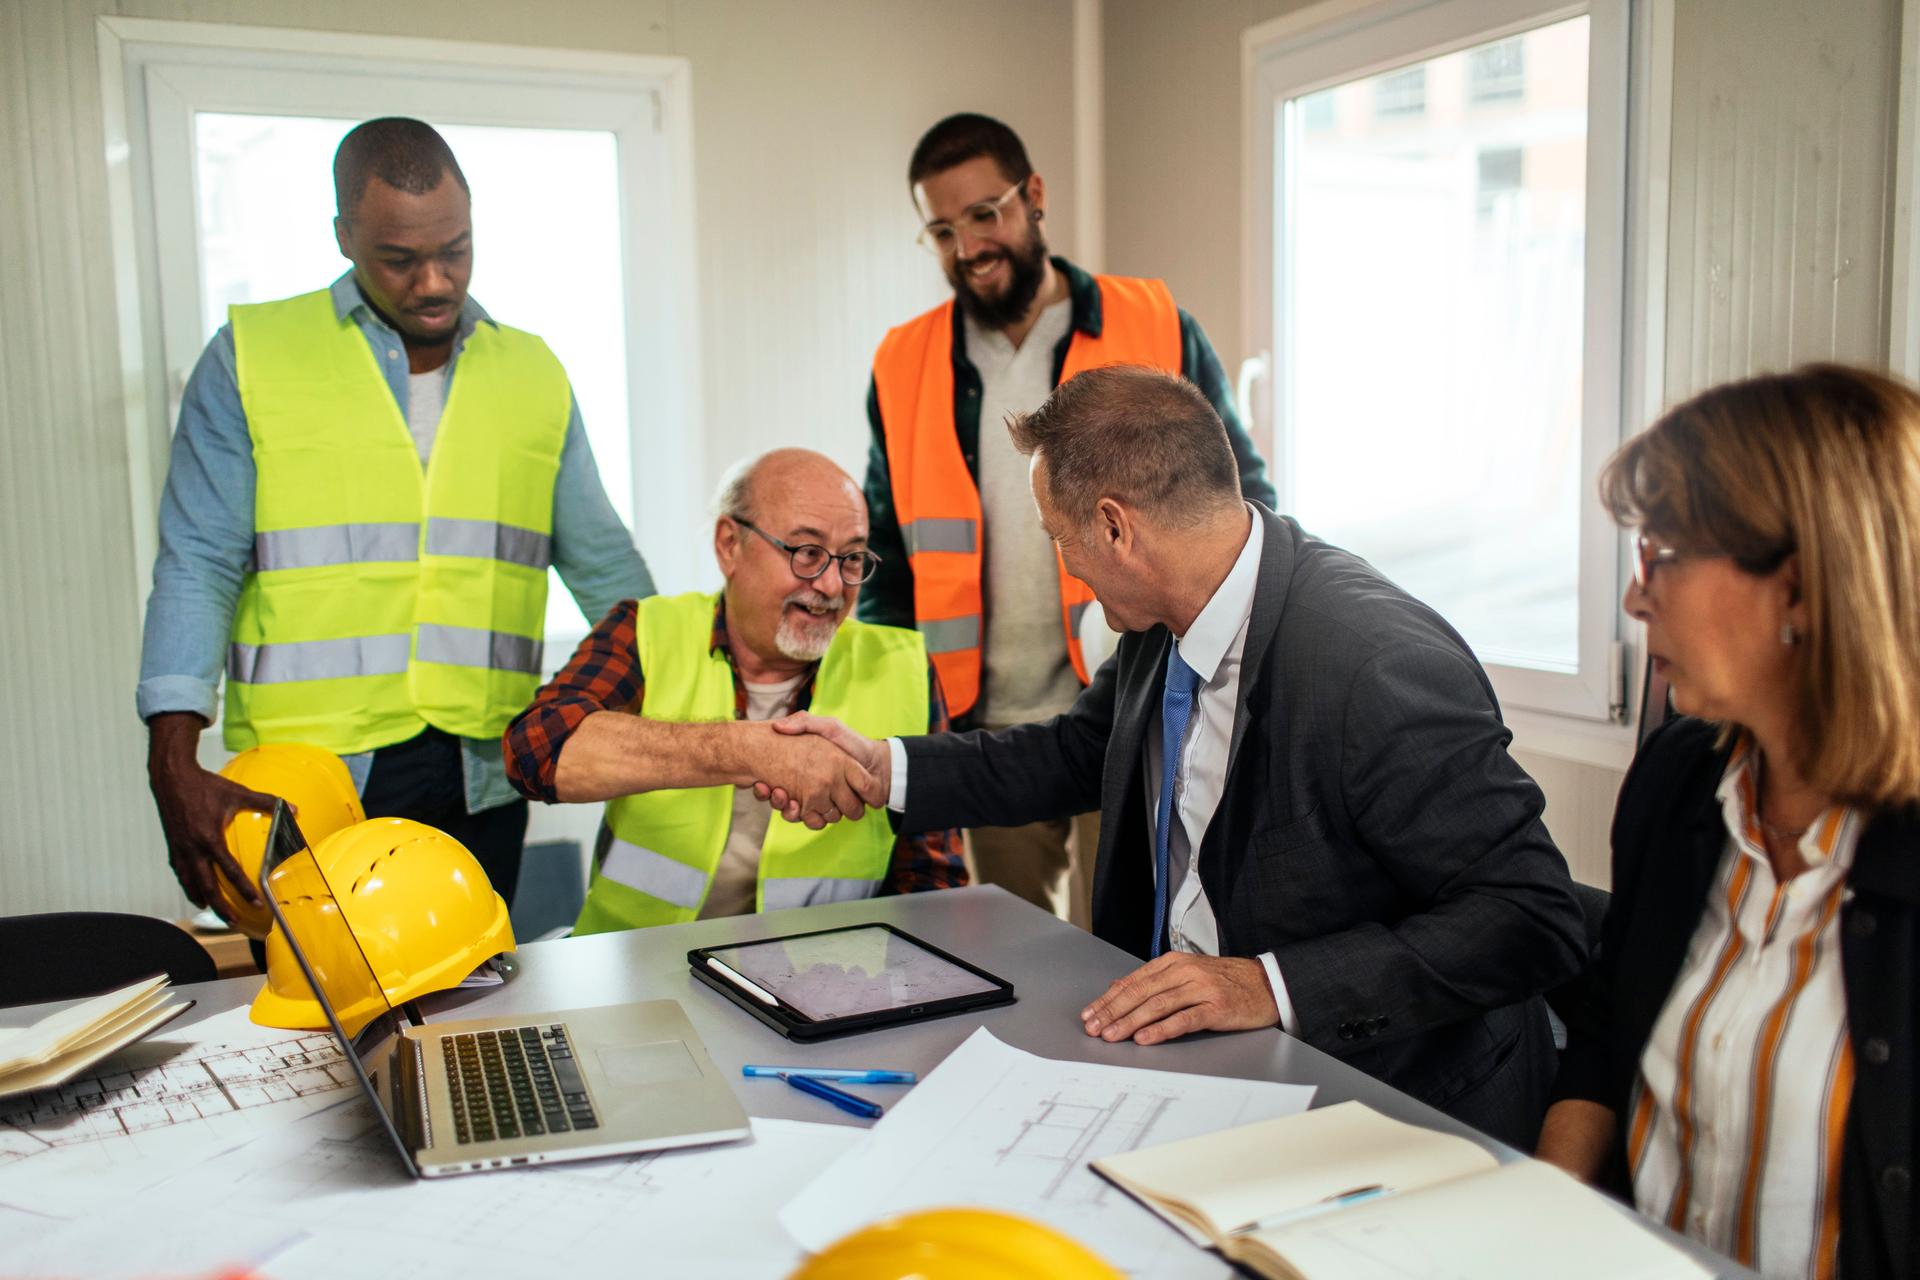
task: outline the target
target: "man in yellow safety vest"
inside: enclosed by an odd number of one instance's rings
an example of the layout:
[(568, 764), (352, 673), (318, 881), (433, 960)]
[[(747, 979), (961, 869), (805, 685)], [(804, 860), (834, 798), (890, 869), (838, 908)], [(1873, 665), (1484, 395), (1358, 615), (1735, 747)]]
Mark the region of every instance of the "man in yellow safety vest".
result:
[(353, 267), (329, 288), (281, 301), (236, 307), (197, 365), (183, 400), (160, 516), (160, 545), (144, 638), (138, 709), (150, 728), (149, 771), (174, 870), (189, 898), (210, 903), (216, 867), (252, 895), (222, 836), (235, 813), (273, 800), (201, 768), (195, 753), (225, 668), (224, 737), (229, 750), (282, 742), (308, 743), (344, 756), (368, 817), (404, 816), (446, 831), (473, 851), (501, 896), (511, 903), (529, 810), (504, 779), (499, 735), (539, 685), (548, 567), (556, 569), (588, 618), (653, 589), (646, 568), (604, 492), (564, 368), (538, 337), (497, 323), (467, 294), (474, 253), (467, 181), (443, 138), (420, 120), (389, 118), (363, 122), (345, 136), (334, 159), (337, 246)]
[[(943, 697), (918, 631), (851, 620), (859, 590), (879, 561), (868, 548), (866, 506), (857, 485), (829, 459), (810, 451), (785, 448), (736, 467), (721, 490), (713, 539), (725, 589), (619, 603), (505, 734), (509, 777), (528, 797), (548, 801), (608, 801), (592, 882), (575, 932), (591, 933), (965, 884), (966, 875), (957, 831), (897, 837), (885, 809), (862, 814), (861, 796), (875, 781), (821, 737), (780, 735), (769, 722), (795, 711), (827, 712), (877, 732), (938, 733), (949, 727)], [(819, 798), (814, 811), (848, 819), (802, 825), (773, 815), (747, 785), (772, 778)]]

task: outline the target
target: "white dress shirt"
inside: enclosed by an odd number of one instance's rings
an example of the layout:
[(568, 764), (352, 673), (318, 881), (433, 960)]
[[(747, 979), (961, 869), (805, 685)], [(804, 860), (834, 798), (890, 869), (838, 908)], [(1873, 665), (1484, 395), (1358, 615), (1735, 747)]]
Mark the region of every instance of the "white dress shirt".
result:
[[(1248, 506), (1249, 533), (1235, 563), (1176, 646), (1181, 657), (1199, 678), (1194, 709), (1183, 740), (1172, 805), (1177, 821), (1169, 834), (1169, 888), (1168, 931), (1172, 949), (1206, 955), (1219, 955), (1219, 929), (1198, 874), (1198, 855), (1205, 833), (1223, 794), (1244, 650), (1264, 539), (1264, 524)], [(1145, 790), (1149, 839), (1154, 839), (1162, 761), (1160, 699), (1156, 696), (1146, 733)], [(1268, 979), (1283, 1029), (1292, 1031), (1296, 1021), (1285, 983), (1271, 952), (1258, 956)], [(905, 810), (908, 759), (902, 742), (889, 739), (892, 767), (889, 809)]]

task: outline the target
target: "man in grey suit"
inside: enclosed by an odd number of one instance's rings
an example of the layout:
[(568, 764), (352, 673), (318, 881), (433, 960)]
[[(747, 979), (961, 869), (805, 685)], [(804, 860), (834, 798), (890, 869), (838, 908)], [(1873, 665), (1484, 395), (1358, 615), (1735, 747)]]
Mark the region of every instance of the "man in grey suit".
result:
[(1093, 932), (1148, 961), (1093, 1000), (1081, 1014), (1087, 1034), (1153, 1044), (1197, 1031), (1279, 1027), (1499, 1138), (1531, 1148), (1555, 1066), (1542, 992), (1573, 976), (1586, 961), (1583, 921), (1564, 861), (1541, 823), (1542, 793), (1511, 757), (1492, 688), (1464, 641), (1439, 616), (1352, 555), (1310, 537), (1293, 521), (1243, 501), (1228, 437), (1211, 406), (1189, 382), (1140, 367), (1118, 366), (1087, 372), (1059, 387), (1039, 410), (1010, 421), (1017, 448), (1030, 458), (1035, 504), (1068, 569), (1091, 585), (1121, 638), (1116, 653), (1069, 711), (1048, 721), (996, 731), (869, 742), (831, 721), (795, 716), (783, 728), (831, 735), (881, 780), (866, 802), (900, 809), (902, 830), (1025, 823), (1099, 808), (1103, 822), (1093, 890)]

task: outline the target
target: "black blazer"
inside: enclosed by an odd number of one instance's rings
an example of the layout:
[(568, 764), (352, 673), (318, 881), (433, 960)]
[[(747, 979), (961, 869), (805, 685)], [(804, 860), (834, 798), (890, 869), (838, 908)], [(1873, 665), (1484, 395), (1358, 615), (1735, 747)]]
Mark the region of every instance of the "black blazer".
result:
[[(1272, 950), (1295, 1007), (1300, 1037), (1500, 1138), (1530, 1148), (1555, 1070), (1541, 992), (1574, 975), (1586, 962), (1585, 932), (1565, 864), (1541, 823), (1542, 793), (1512, 759), (1491, 686), (1464, 643), (1441, 618), (1353, 556), (1309, 537), (1293, 522), (1256, 506), (1265, 531), (1222, 799), (1199, 849), (1199, 875), (1219, 923), (1222, 954), (1249, 957)], [(1049, 721), (1005, 730), (907, 739), (909, 770), (903, 830), (1021, 823), (1097, 809), (1104, 816), (1093, 891), (1094, 932), (1141, 957), (1150, 953), (1153, 883), (1143, 743), (1161, 697), (1171, 634), (1159, 627), (1127, 635), (1070, 711)]]
[[(1613, 895), (1591, 984), (1598, 1021), (1593, 1027), (1572, 1026), (1555, 1095), (1598, 1102), (1624, 1118), (1642, 1053), (1677, 977), (1724, 853), (1727, 833), (1716, 793), (1730, 750), (1716, 746), (1717, 727), (1681, 717), (1648, 736), (1623, 784), (1613, 825)], [(1842, 1159), (1841, 1274), (1851, 1280), (1915, 1275), (1913, 1223), (1920, 1210), (1912, 1179), (1920, 1069), (1914, 1036), (1916, 971), (1920, 968), (1920, 812), (1905, 810), (1876, 815), (1862, 832), (1842, 909), (1842, 968), (1856, 1076)], [(1624, 1123), (1618, 1129), (1608, 1181), (1626, 1196)]]

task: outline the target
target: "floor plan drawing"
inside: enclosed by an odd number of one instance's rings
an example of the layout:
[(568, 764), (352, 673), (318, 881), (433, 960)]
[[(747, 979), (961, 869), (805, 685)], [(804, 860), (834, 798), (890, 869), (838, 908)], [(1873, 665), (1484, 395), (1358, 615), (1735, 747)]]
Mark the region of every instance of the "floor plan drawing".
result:
[(0, 1142), (0, 1163), (26, 1158), (39, 1150), (126, 1136), (259, 1106), (350, 1088), (355, 1080), (335, 1041), (328, 1034), (289, 1032), (273, 1043), (170, 1056), (140, 1066), (137, 1052), (120, 1055), (114, 1068), (0, 1102)]
[(1090, 1191), (1095, 1202), (1102, 1201), (1114, 1189), (1102, 1180), (1089, 1186), (1071, 1176), (1094, 1159), (1152, 1144), (1155, 1124), (1175, 1101), (1170, 1094), (1121, 1090), (1109, 1093), (1062, 1090), (1036, 1103), (1030, 1117), (1022, 1118), (1017, 1135), (999, 1152), (1002, 1166), (1040, 1165), (1052, 1171), (1039, 1194), (1049, 1201), (1077, 1189), (1083, 1197)]
[(356, 1086), (352, 1068), (328, 1033), (257, 1026), (244, 1007), (221, 1013), (168, 1035), (129, 1046), (84, 1075), (56, 1087), (0, 1099), (0, 1204), (60, 1218), (84, 1212), (105, 1195), (137, 1192), (172, 1165), (224, 1151), (297, 1118), (353, 1097)]

